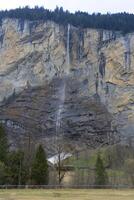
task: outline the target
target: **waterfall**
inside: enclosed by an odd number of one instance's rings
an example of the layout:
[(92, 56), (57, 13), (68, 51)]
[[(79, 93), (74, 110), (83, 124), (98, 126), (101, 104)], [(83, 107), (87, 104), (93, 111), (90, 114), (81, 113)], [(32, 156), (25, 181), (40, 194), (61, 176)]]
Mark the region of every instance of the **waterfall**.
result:
[[(59, 93), (60, 98), (59, 100), (60, 102), (58, 103), (60, 103), (57, 111), (56, 126), (56, 134), (61, 131), (60, 128), (61, 130), (61, 125), (62, 113), (64, 109), (64, 105), (66, 92), (66, 77), (63, 81), (62, 83), (61, 81), (61, 85)], [(66, 58), (67, 68), (66, 75), (69, 75), (70, 67), (70, 24), (68, 24), (67, 31), (67, 45), (66, 54), (67, 52)]]
[(124, 54), (124, 63), (125, 61), (124, 66), (125, 69), (130, 69), (131, 63), (131, 54), (130, 56), (131, 52), (130, 45), (130, 40), (129, 36), (126, 36), (124, 40), (125, 51)]
[(70, 61), (70, 24), (68, 24), (67, 35), (67, 62), (68, 68), (68, 72), (69, 74)]
[(61, 122), (61, 116), (64, 108), (65, 94), (65, 88), (66, 86), (64, 82), (62, 86), (60, 89), (60, 94), (59, 92), (60, 98), (60, 102), (57, 113), (56, 126), (56, 132), (57, 134), (59, 130), (60, 132)]

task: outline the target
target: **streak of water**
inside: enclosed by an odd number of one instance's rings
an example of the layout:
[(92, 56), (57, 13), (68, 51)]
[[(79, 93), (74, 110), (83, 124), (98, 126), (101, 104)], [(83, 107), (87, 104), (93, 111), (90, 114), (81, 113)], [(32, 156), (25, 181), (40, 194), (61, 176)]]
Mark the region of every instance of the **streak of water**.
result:
[[(59, 106), (57, 111), (56, 126), (56, 135), (59, 131), (60, 132), (61, 127), (61, 123), (62, 115), (64, 109), (64, 105), (66, 92), (66, 79), (64, 79), (60, 89), (59, 96), (60, 94)], [(67, 53), (66, 57), (67, 67), (66, 75), (69, 75), (70, 69), (70, 24), (68, 24), (67, 33)]]
[(68, 68), (68, 72), (69, 74), (70, 61), (70, 24), (68, 24), (67, 37), (67, 62)]

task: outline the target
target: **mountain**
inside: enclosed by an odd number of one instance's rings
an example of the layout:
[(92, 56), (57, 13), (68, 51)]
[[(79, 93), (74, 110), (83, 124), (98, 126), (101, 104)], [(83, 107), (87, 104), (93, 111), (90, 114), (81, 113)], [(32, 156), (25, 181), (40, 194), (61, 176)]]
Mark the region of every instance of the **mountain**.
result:
[(42, 21), (33, 21), (5, 18), (2, 22), (0, 29), (0, 103), (1, 107), (0, 112), (0, 120), (7, 129), (10, 140), (14, 146), (21, 145), (27, 137), (31, 134), (35, 141), (48, 142), (56, 135), (64, 134), (66, 139), (82, 145), (81, 140), (88, 146), (95, 147), (102, 144), (113, 143), (121, 137), (122, 140), (133, 135), (134, 125), (134, 33), (129, 33), (124, 35), (119, 31), (112, 31), (86, 28), (84, 29), (68, 25), (63, 26), (51, 21), (44, 22)]

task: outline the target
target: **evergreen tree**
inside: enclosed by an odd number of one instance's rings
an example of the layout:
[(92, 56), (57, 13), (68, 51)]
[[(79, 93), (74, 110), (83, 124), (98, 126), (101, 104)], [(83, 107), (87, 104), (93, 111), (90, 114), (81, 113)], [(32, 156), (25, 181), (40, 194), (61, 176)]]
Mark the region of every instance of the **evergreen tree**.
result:
[(8, 184), (21, 185), (26, 183), (27, 179), (27, 173), (26, 169), (24, 165), (24, 153), (22, 151), (18, 150), (19, 151), (14, 151), (9, 153), (7, 159), (6, 173), (7, 175), (7, 182)]
[(99, 186), (97, 185), (103, 185), (103, 186), (107, 184), (108, 180), (107, 173), (106, 173), (102, 158), (101, 158), (100, 154), (98, 154), (95, 167), (95, 185)]
[[(71, 24), (74, 26), (84, 28), (91, 28), (102, 29), (113, 30), (122, 31), (124, 34), (129, 32), (133, 32), (134, 30), (134, 14), (125, 13), (119, 13), (113, 14), (109, 13), (105, 14), (97, 13), (90, 14), (86, 12), (84, 12), (78, 11), (74, 13), (70, 13), (70, 12), (66, 10), (66, 11), (61, 7), (62, 8), (57, 7), (54, 11), (49, 10), (42, 7), (35, 6), (35, 8), (31, 8), (27, 6), (23, 8), (18, 8), (10, 10), (0, 11), (0, 23), (1, 25), (3, 19), (7, 17), (8, 18), (16, 18), (24, 22), (24, 20), (29, 20), (33, 21), (42, 20), (44, 21), (51, 20), (57, 23), (64, 25)], [(23, 23), (20, 23), (20, 29), (23, 30)], [(2, 43), (3, 39), (3, 35), (0, 35), (0, 40)]]
[(32, 179), (34, 183), (40, 185), (44, 185), (48, 184), (48, 166), (45, 152), (42, 146), (40, 144), (39, 147), (37, 149), (35, 157), (32, 165), (31, 176)]
[(7, 155), (8, 151), (8, 142), (6, 133), (2, 125), (0, 125), (0, 161), (5, 162), (6, 160)]
[(4, 163), (0, 161), (0, 185), (2, 185), (6, 183), (6, 167)]

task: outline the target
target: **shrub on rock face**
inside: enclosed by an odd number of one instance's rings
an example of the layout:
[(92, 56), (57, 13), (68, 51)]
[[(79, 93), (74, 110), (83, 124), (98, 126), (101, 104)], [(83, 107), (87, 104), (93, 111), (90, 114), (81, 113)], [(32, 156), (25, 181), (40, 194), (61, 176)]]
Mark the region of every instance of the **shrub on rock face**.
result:
[(47, 185), (48, 183), (48, 166), (45, 152), (42, 146), (40, 144), (39, 147), (37, 149), (35, 157), (33, 161), (31, 172), (31, 178), (34, 184), (41, 185)]

